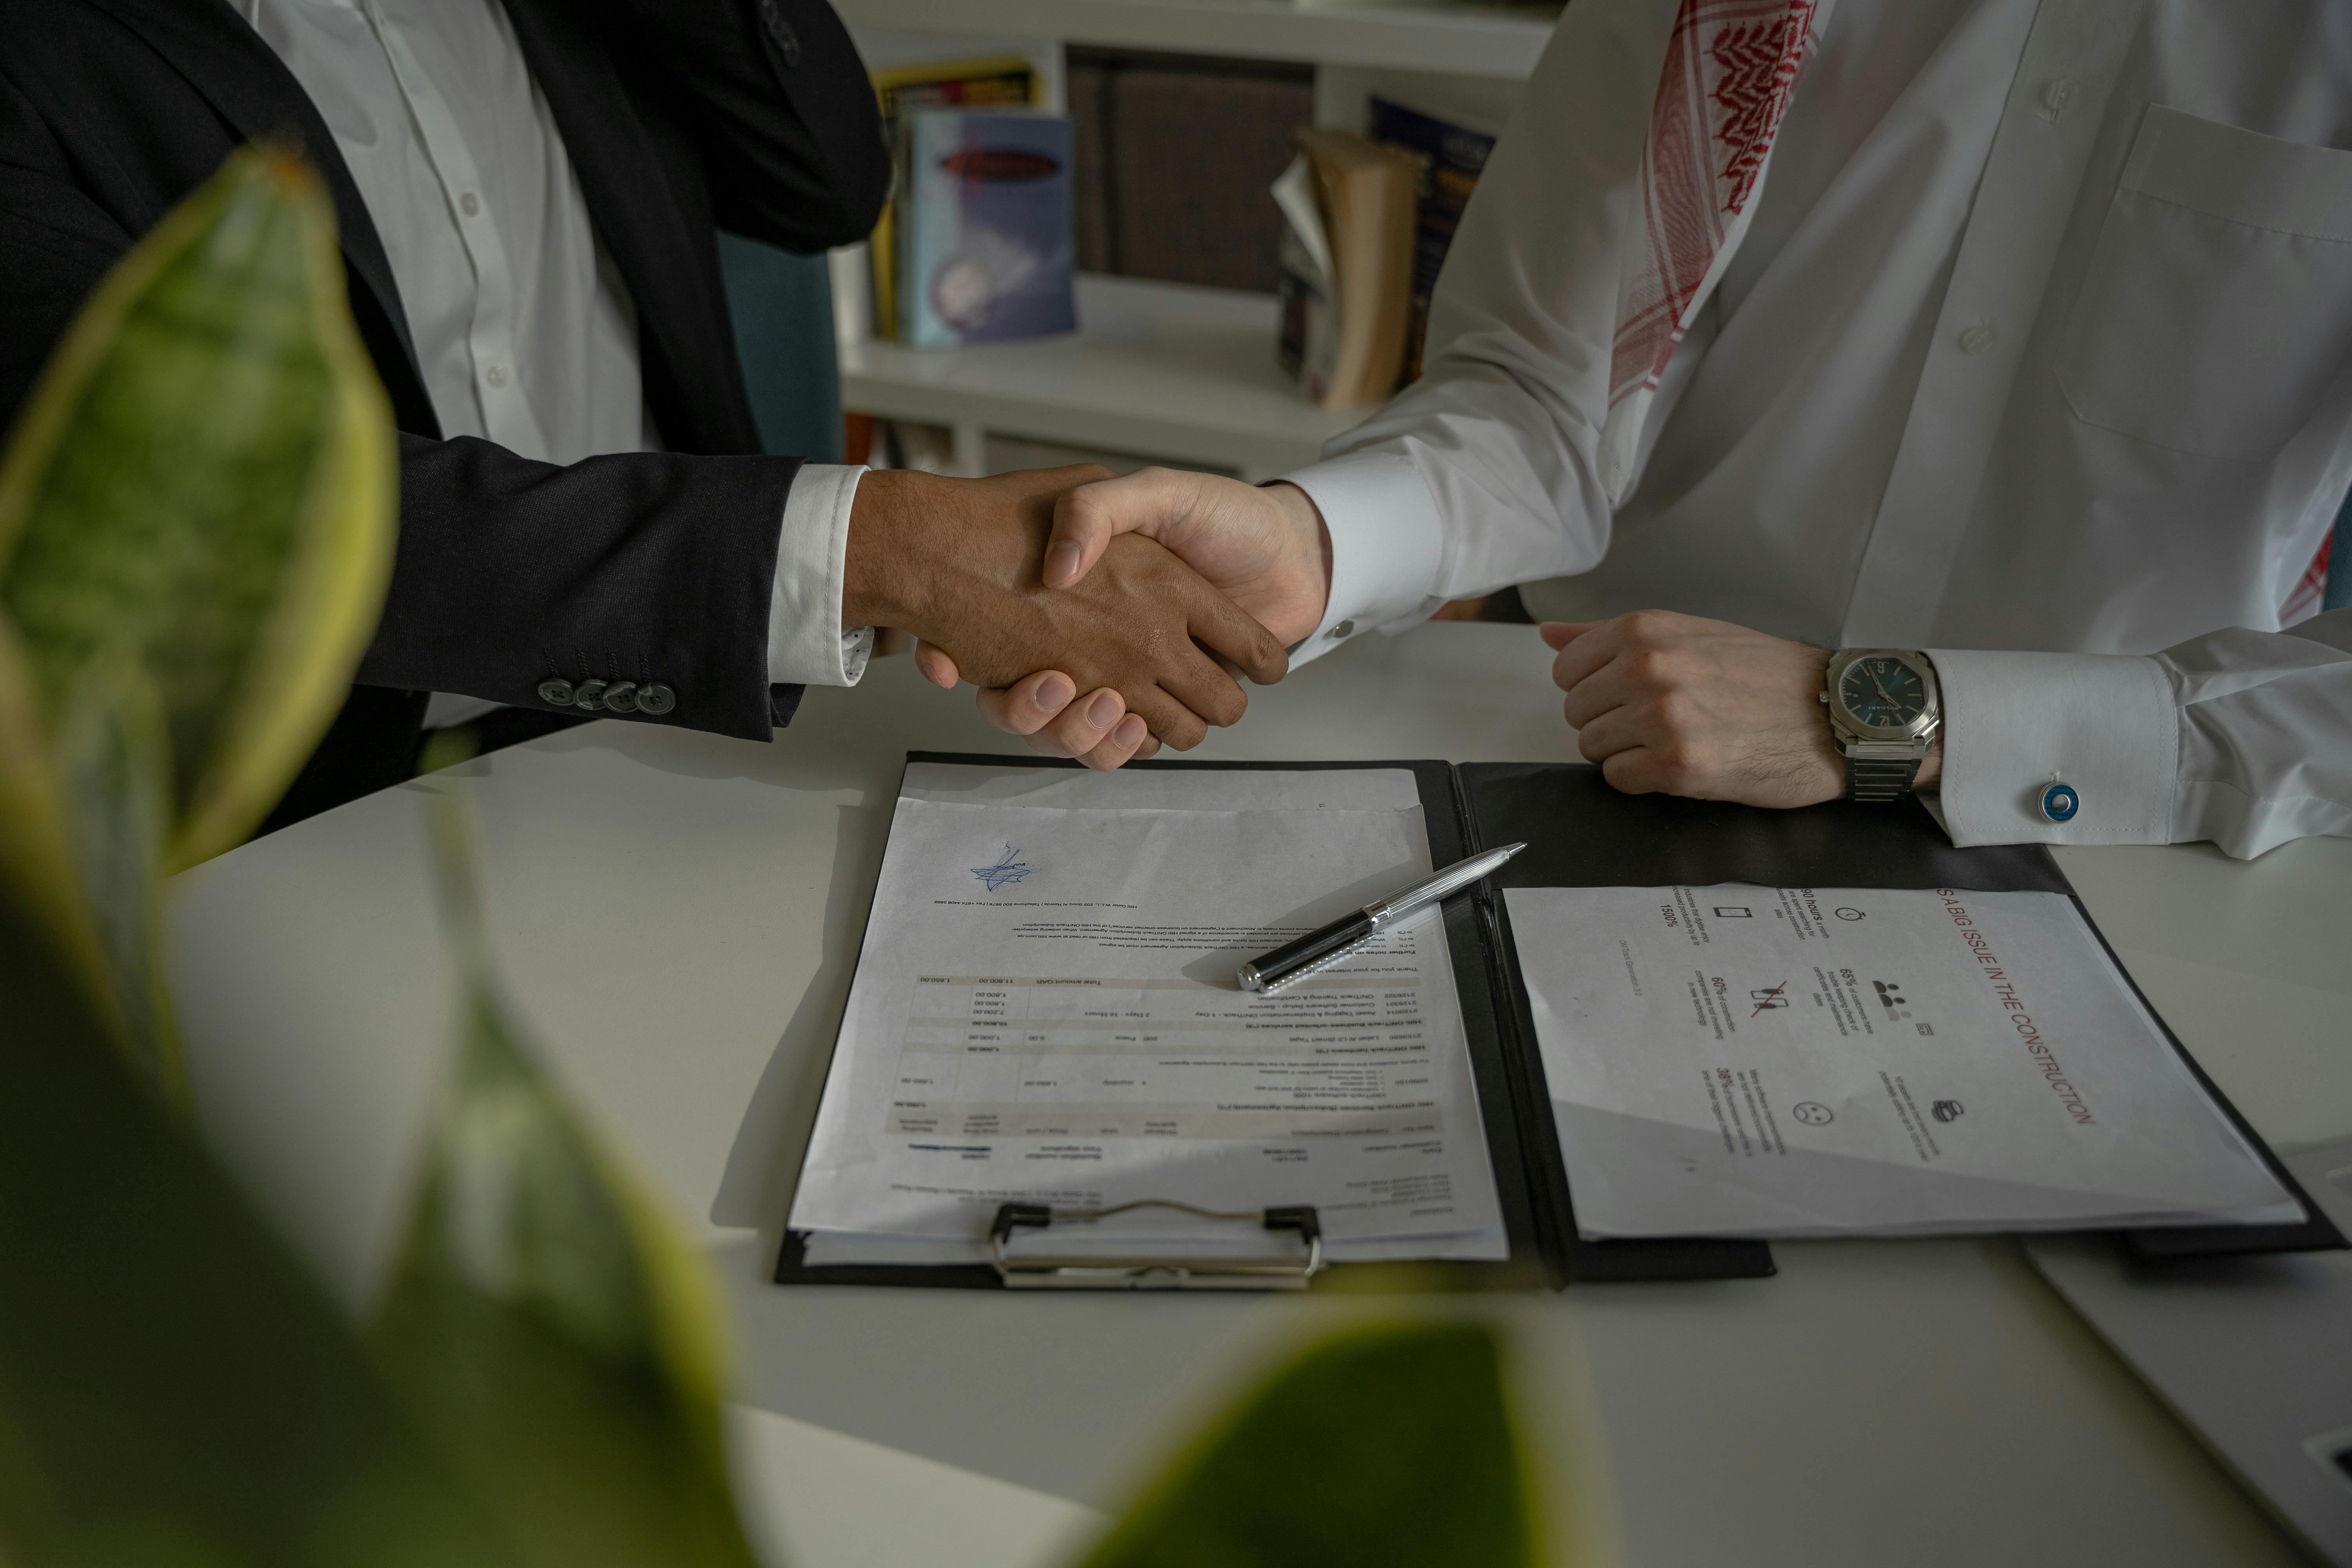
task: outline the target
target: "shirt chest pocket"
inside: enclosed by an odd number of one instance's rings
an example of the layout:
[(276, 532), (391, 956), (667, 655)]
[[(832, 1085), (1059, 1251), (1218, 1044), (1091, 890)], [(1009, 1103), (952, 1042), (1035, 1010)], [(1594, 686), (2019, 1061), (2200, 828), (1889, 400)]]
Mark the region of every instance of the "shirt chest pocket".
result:
[(2160, 106), (2149, 106), (2120, 179), (2058, 353), (2057, 377), (2077, 418), (2168, 448), (2232, 460), (2266, 460), (2305, 423), (2331, 381), (2352, 359), (2352, 153), (2281, 141)]

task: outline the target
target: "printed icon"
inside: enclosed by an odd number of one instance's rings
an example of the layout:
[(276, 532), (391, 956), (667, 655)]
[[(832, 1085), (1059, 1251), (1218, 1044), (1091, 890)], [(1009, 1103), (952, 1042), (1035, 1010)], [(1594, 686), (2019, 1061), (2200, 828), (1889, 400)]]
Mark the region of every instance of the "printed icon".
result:
[(1832, 911), (1836, 918), (1848, 921), (1858, 921), (1866, 918), (1865, 912), (1860, 910), (1849, 907), (1839, 907)]
[(1755, 1005), (1751, 1017), (1759, 1016), (1764, 1011), (1788, 1007), (1789, 1000), (1786, 991), (1788, 981), (1784, 981), (1769, 988), (1751, 989), (1748, 994)]
[(1750, 908), (1742, 906), (1716, 906), (1713, 912), (1718, 919), (1737, 919), (1752, 918)]
[(1798, 1121), (1809, 1126), (1821, 1126), (1829, 1124), (1834, 1118), (1834, 1112), (1827, 1106), (1814, 1100), (1796, 1103), (1790, 1113)]
[(1902, 1010), (1906, 1005), (1906, 1000), (1899, 992), (1899, 984), (1874, 980), (1872, 983), (1877, 994), (1877, 999), (1891, 1021), (1899, 1021), (1912, 1016)]
[(1931, 1115), (1939, 1121), (1948, 1123), (1965, 1113), (1965, 1109), (1961, 1102), (1948, 1099), (1938, 1099), (1931, 1103)]
[(1020, 882), (1030, 874), (1031, 867), (1017, 860), (1018, 849), (1007, 843), (1002, 858), (993, 866), (971, 868), (971, 874), (981, 880), (987, 890), (992, 894), (1003, 886)]

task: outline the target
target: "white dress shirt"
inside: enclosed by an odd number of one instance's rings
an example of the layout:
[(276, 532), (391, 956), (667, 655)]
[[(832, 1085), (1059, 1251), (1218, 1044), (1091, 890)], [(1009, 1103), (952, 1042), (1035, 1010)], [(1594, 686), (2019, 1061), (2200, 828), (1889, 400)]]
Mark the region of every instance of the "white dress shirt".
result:
[[(1674, 0), (1581, 0), (1570, 6), (1480, 183), (1438, 286), (1424, 377), (1294, 479), (1318, 500), (1333, 534), (1332, 600), (1302, 659), (1364, 629), (1415, 624), (1441, 603), (1521, 582), (1531, 612), (1583, 620), (1657, 605), (1825, 645), (1927, 647), (1941, 675), (1947, 714), (1941, 808), (1956, 843), (2214, 840), (2242, 857), (2305, 833), (2352, 834), (2352, 633), (2335, 617), (2279, 632), (2352, 479), (2352, 31), (2330, 0), (1839, 0), (1783, 124), (1745, 241), (1666, 371), (1642, 437), (1639, 478), (1612, 510), (1597, 471), (1615, 310), (1617, 239), (1659, 69), (1645, 40)], [(2042, 820), (2034, 803), (2053, 774), (2077, 786), (2081, 814), (2063, 826)]]
[[(595, 455), (658, 449), (659, 438), (643, 402), (635, 304), (590, 222), (584, 197), (558, 129), (499, 0), (236, 0), (242, 14), (294, 74), (333, 135), (383, 242), (443, 437), (479, 436), (527, 458), (566, 465)], [(841, 607), (849, 510), (862, 468), (809, 464), (794, 480), (782, 522), (769, 627), (769, 679), (775, 683), (855, 685), (871, 647), (871, 628), (843, 629)], [(462, 694), (436, 693), (427, 724), (458, 723), (499, 704)]]

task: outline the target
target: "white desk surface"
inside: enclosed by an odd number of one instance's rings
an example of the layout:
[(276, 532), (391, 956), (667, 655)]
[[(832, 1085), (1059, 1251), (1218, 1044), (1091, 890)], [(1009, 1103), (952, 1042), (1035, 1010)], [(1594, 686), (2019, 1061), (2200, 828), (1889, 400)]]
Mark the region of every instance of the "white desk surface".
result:
[[(803, 1568), (1055, 1563), (1181, 1427), (1286, 1342), (1378, 1301), (774, 1287), (765, 1282), (845, 990), (906, 750), (1013, 750), (901, 658), (877, 661), (860, 689), (815, 690), (772, 746), (622, 721), (594, 724), (362, 801), (237, 850), (184, 878), (173, 920), (173, 963), (201, 1112), (216, 1145), (347, 1299), (365, 1298), (404, 1203), (422, 1110), (445, 1051), (450, 994), (425, 863), (424, 795), (460, 788), (481, 824), (493, 932), (507, 980), (559, 1070), (701, 1231), (734, 1292), (740, 1343), (739, 1456), (750, 1511)], [(2298, 1561), (2283, 1536), (2000, 1239), (1776, 1243), (1781, 1273), (1766, 1281), (1579, 1288), (1564, 1293), (1398, 1304), (1490, 1314), (1512, 1336), (1562, 1538), (1633, 1564), (2266, 1564)], [(2244, 865), (2204, 847), (2062, 850), (2063, 867), (2153, 1002), (2258, 1129), (2287, 1148), (2352, 1132), (2352, 978), (2341, 893), (2352, 885), (2352, 840), (2305, 840)], [(1194, 754), (1256, 758), (1570, 760), (1544, 651), (1530, 628), (1444, 624), (1359, 643), (1254, 696), (1249, 718)]]

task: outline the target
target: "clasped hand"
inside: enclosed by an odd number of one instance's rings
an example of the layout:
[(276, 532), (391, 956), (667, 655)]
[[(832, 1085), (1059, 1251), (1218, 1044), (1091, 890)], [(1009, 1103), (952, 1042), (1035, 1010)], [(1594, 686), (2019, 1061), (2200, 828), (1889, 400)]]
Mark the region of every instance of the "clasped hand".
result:
[[(1055, 497), (1041, 580), (1053, 591), (1066, 592), (1091, 579), (1098, 565), (1135, 542), (1149, 541), (1178, 556), (1283, 647), (1311, 633), (1324, 614), (1329, 569), (1329, 544), (1320, 517), (1304, 492), (1284, 482), (1258, 488), (1217, 476), (1148, 468), (1128, 476), (1076, 485)], [(1033, 748), (1046, 754), (1079, 758), (1091, 767), (1108, 769), (1152, 752), (1163, 742), (1185, 749), (1197, 738), (1167, 730), (1149, 712), (1138, 722), (1116, 690), (1097, 689), (1081, 672), (1044, 668), (1007, 684), (982, 679), (950, 648), (925, 639), (915, 654), (925, 676), (950, 689), (961, 675), (981, 685), (980, 710), (998, 728), (1027, 737)]]
[(1247, 707), (1234, 671), (1263, 684), (1280, 679), (1287, 668), (1283, 642), (1158, 542), (1139, 533), (1102, 540), (1080, 582), (1072, 574), (1048, 588), (1045, 570), (1055, 501), (1077, 485), (1111, 477), (1099, 466), (1085, 465), (958, 481), (912, 470), (879, 470), (862, 478), (854, 501), (845, 563), (844, 621), (905, 629), (918, 637), (928, 660), (944, 661), (983, 686), (1058, 698), (1056, 712), (1082, 689), (1115, 710), (1106, 726), (1141, 742), (1146, 732), (1181, 750), (1198, 744), (1210, 724), (1231, 725)]

